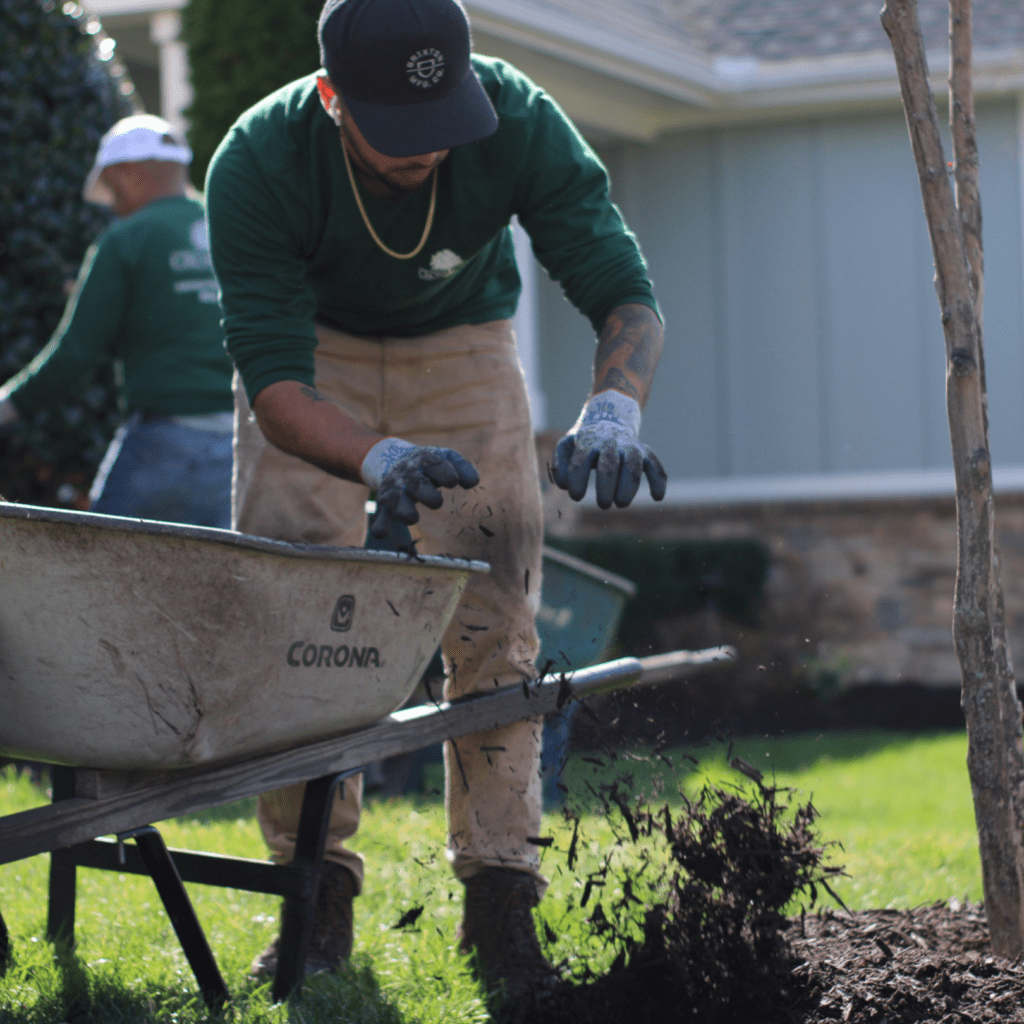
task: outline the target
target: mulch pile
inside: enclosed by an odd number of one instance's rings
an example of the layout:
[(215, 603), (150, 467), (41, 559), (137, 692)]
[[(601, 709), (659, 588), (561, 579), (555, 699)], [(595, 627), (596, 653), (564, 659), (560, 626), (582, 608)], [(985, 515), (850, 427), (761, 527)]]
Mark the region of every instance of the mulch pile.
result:
[(642, 986), (633, 985), (635, 974), (629, 971), (582, 986), (565, 985), (551, 1006), (510, 1018), (551, 1024), (555, 1021), (586, 1021), (590, 1024), (639, 1024), (646, 1021), (683, 1022), (701, 1024), (986, 1024), (1024, 1022), (1024, 960), (1008, 960), (991, 955), (983, 906), (952, 900), (910, 910), (830, 911), (791, 920), (782, 932), (791, 957), (788, 969), (779, 973), (774, 991), (759, 986), (759, 1009), (753, 1013), (745, 989), (751, 979), (733, 973), (734, 998), (719, 990), (711, 1005), (678, 1001), (678, 994), (661, 985), (657, 972), (645, 972)]
[(877, 910), (852, 913), (830, 912), (791, 922), (787, 936), (795, 957), (800, 961), (792, 973), (803, 994), (801, 1004), (779, 1019), (801, 1024), (840, 1021), (851, 1024), (975, 1024), (986, 1022), (1024, 1022), (1024, 963), (992, 956), (983, 907), (953, 900), (905, 911)]
[[(817, 812), (811, 803), (792, 805), (792, 791), (769, 784), (758, 770), (734, 757), (730, 764), (755, 784), (747, 789), (708, 786), (674, 810), (631, 799), (629, 777), (593, 790), (603, 802), (607, 821), (624, 823), (615, 845), (630, 846), (640, 854), (640, 866), (615, 865), (610, 854), (599, 869), (585, 875), (574, 913), (615, 958), (608, 969), (595, 973), (580, 954), (563, 962), (564, 976), (553, 994), (538, 1005), (505, 1005), (496, 1016), (507, 1024), (655, 1024), (668, 1021), (692, 1024), (975, 1024), (1024, 1021), (1024, 956), (1011, 960), (992, 955), (983, 906), (953, 899), (910, 910), (809, 910), (794, 919), (783, 912), (795, 900), (813, 908), (843, 870), (829, 862), (830, 843), (823, 843), (816, 829)], [(668, 853), (663, 869), (646, 857), (653, 847)], [(578, 821), (566, 858), (573, 869)]]

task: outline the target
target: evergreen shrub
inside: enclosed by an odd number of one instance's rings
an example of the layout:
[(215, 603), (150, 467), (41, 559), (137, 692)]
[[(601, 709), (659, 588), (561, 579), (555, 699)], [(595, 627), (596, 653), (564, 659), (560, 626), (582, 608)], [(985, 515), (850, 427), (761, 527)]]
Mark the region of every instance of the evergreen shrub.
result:
[[(61, 318), (66, 302), (65, 282), (76, 275), (86, 249), (110, 218), (107, 212), (82, 200), (81, 188), (94, 159), (100, 136), (117, 120), (132, 113), (131, 86), (97, 20), (72, 1), (60, 6), (52, 0), (0, 0), (0, 382), (15, 374), (46, 344)], [(111, 366), (101, 368), (74, 393), (27, 422), (7, 427), (0, 434), (0, 493), (10, 500), (41, 504), (84, 504), (89, 482), (118, 420)]]
[(183, 12), (182, 37), (188, 47), (194, 100), (185, 113), (190, 122), (189, 141), (195, 155), (190, 174), (195, 185), (202, 191), (209, 162), (222, 138), (240, 114), (277, 88), (317, 70), (320, 66), (316, 27), (323, 0), (266, 0), (259, 4), (230, 3), (223, 0), (190, 0)]

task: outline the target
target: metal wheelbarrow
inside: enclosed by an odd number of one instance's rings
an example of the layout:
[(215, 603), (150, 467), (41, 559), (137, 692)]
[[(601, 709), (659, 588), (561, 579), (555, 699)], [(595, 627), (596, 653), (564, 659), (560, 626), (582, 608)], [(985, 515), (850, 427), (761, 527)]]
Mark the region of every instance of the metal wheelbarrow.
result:
[(271, 750), (372, 723), (401, 705), (414, 687), (448, 623), (470, 574), (488, 571), (485, 563), (276, 542), (225, 531), (0, 503), (0, 676), (5, 712), (0, 718), (0, 751), (28, 760), (105, 769), (181, 768)]
[[(181, 882), (192, 881), (284, 896), (281, 950), (272, 993), (279, 1000), (299, 990), (312, 924), (330, 808), (338, 783), (373, 761), (559, 709), (568, 701), (629, 685), (645, 674), (641, 661), (630, 658), (454, 701), (391, 712), (407, 699), (439, 641), (470, 575), (489, 568), (480, 562), (280, 543), (214, 530), (0, 503), (0, 677), (5, 713), (0, 720), (0, 755), (48, 762), (52, 767), (52, 804), (0, 818), (0, 864), (50, 851), (48, 934), (73, 944), (76, 870), (85, 867), (151, 874), (207, 1003), (217, 1007), (230, 996)], [(287, 865), (166, 848), (152, 823), (301, 782), (307, 783), (294, 861)], [(729, 655), (695, 652), (694, 667)]]

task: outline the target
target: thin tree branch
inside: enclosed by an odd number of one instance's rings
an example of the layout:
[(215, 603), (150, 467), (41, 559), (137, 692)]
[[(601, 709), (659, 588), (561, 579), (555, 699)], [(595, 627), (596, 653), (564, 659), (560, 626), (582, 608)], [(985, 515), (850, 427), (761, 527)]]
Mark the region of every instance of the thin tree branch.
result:
[(982, 221), (979, 184), (979, 160), (977, 147), (972, 79), (972, 0), (950, 0), (950, 124), (953, 148), (956, 203), (959, 212), (965, 254), (969, 265), (976, 320), (980, 329), (983, 322), (984, 268), (982, 234)]

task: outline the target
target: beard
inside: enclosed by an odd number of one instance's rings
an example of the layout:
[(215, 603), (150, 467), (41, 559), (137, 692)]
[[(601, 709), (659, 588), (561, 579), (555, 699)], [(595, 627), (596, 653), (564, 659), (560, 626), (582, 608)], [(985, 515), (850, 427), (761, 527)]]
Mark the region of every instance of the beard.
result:
[[(347, 152), (354, 171), (361, 182), (369, 187), (376, 186), (383, 194), (379, 197), (391, 201), (396, 202), (408, 197), (424, 188), (431, 179), (430, 172), (420, 181), (409, 183), (406, 177), (417, 172), (417, 168), (403, 171), (381, 172), (364, 158), (342, 127), (340, 133), (341, 141)], [(436, 163), (430, 170), (436, 169)]]

